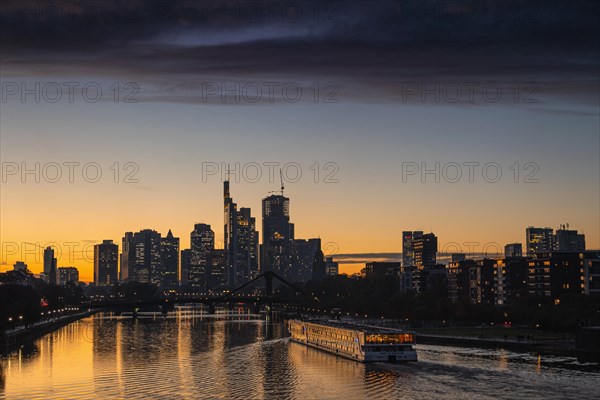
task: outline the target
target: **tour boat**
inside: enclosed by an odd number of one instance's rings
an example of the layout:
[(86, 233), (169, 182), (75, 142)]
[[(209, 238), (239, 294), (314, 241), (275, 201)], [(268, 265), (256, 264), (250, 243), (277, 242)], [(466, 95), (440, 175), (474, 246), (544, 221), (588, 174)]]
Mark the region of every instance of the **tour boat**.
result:
[(415, 342), (415, 336), (413, 332), (407, 332), (389, 328), (336, 321), (311, 321), (289, 320), (287, 324), (292, 341), (300, 343), (360, 362), (380, 362), (417, 361), (417, 355), (413, 346)]

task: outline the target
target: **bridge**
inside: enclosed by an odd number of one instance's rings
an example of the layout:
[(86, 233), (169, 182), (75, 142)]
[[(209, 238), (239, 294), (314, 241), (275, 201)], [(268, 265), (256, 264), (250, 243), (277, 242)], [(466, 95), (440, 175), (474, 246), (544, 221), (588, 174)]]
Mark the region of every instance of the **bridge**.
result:
[[(298, 299), (284, 299), (274, 296), (273, 287), (273, 281), (276, 279), (291, 288), (297, 293), (305, 294), (305, 292), (272, 271), (266, 271), (255, 278), (247, 282), (228, 293), (216, 295), (201, 295), (195, 294), (191, 296), (187, 296), (179, 293), (175, 296), (158, 298), (146, 300), (130, 301), (107, 301), (93, 302), (88, 305), (89, 308), (94, 309), (133, 310), (135, 315), (135, 309), (160, 306), (164, 314), (173, 308), (178, 304), (189, 304), (191, 303), (208, 305), (209, 313), (213, 314), (217, 304), (237, 304), (241, 303), (254, 306), (255, 313), (259, 313), (260, 307), (264, 305), (267, 309), (267, 313), (270, 314), (274, 304), (294, 303)], [(265, 283), (265, 295), (257, 295), (240, 294), (242, 290), (258, 282), (264, 278)]]

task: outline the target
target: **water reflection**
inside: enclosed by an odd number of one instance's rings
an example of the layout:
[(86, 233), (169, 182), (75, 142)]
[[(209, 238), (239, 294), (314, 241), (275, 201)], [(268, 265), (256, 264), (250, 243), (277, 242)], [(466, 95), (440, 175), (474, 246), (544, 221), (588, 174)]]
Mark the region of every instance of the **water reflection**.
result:
[(600, 376), (598, 364), (580, 364), (573, 358), (545, 357), (543, 362), (535, 355), (499, 350), (461, 348), (434, 346), (418, 346), (420, 362), (405, 364), (361, 364), (285, 340), (283, 325), (266, 323), (251, 316), (217, 319), (213, 317), (174, 315), (167, 317), (131, 319), (118, 318), (110, 315), (97, 315), (69, 325), (36, 341), (33, 346), (0, 361), (0, 398), (79, 398), (86, 397), (148, 399), (160, 398), (201, 399), (223, 398), (232, 399), (312, 399), (359, 398), (380, 399), (411, 398), (513, 398), (517, 391), (520, 397), (570, 398), (595, 398), (597, 381)]
[(5, 385), (5, 376), (4, 369), (2, 364), (0, 364), (0, 394), (4, 393)]

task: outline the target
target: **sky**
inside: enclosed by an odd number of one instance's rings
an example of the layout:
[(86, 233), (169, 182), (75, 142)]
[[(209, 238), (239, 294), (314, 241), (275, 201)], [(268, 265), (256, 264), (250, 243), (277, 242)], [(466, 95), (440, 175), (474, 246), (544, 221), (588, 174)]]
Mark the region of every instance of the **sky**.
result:
[(10, 268), (16, 260), (24, 260), (35, 273), (42, 269), (41, 247), (51, 244), (60, 250), (58, 266), (78, 266), (83, 281), (92, 280), (91, 245), (108, 238), (120, 243), (124, 232), (149, 228), (181, 237), (181, 248), (187, 248), (194, 223), (211, 223), (218, 243), (223, 241), (222, 184), (226, 164), (230, 166), (232, 195), (239, 206), (250, 207), (259, 222), (261, 199), (280, 187), (277, 169), (282, 168), (297, 238), (321, 237), (325, 253), (341, 261), (341, 272), (356, 273), (366, 260), (395, 259), (400, 254), (402, 230), (420, 230), (437, 233), (441, 252), (498, 252), (506, 243), (524, 242), (525, 227), (566, 224), (586, 234), (587, 248), (600, 248), (600, 156), (598, 3), (582, 1), (369, 1), (296, 2), (188, 1), (27, 1), (2, 3), (0, 10), (0, 156), (2, 164), (0, 199), (1, 272)]

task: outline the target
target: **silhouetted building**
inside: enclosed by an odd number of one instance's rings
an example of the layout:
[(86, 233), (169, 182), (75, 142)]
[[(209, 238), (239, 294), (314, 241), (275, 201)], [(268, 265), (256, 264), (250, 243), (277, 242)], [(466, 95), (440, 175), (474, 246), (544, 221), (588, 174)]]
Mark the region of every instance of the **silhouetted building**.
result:
[(470, 276), (470, 284), (471, 292), (473, 295), (473, 288), (477, 288), (477, 303), (486, 304), (494, 304), (494, 294), (495, 272), (494, 267), (496, 260), (485, 258), (476, 260), (477, 267), (476, 270), (476, 277), (473, 276), (475, 273)]
[(337, 262), (333, 261), (333, 257), (326, 257), (325, 261), (326, 275), (329, 276), (335, 276), (339, 274), (339, 266)]
[(234, 281), (234, 285), (242, 284), (258, 276), (258, 247), (259, 237), (256, 228), (256, 222), (255, 218), (251, 216), (251, 209), (242, 207), (238, 212), (237, 219), (238, 217), (238, 251), (237, 262), (238, 266), (236, 275), (237, 277)]
[(477, 304), (494, 304), (494, 270), (495, 260), (486, 258), (478, 260), (468, 259), (456, 262), (450, 262), (447, 268), (448, 272), (448, 297), (453, 302)]
[[(508, 256), (504, 259), (496, 260), (494, 266), (495, 271), (494, 296), (494, 303), (498, 305), (504, 305), (513, 303), (526, 297), (528, 293), (528, 260), (522, 257), (512, 256)], [(509, 253), (514, 255), (514, 252)]]
[(412, 266), (406, 266), (402, 265), (400, 269), (399, 280), (399, 289), (403, 292), (407, 292), (414, 291), (413, 278), (414, 274), (418, 267)]
[(170, 229), (167, 236), (161, 239), (161, 264), (160, 275), (158, 281), (161, 286), (170, 287), (178, 286), (179, 274), (179, 245), (180, 241), (179, 238), (174, 237)]
[(41, 277), (40, 279), (36, 278), (27, 270), (20, 270), (14, 270), (8, 271), (4, 273), (0, 273), (0, 286), (5, 285), (11, 285), (30, 286), (35, 287), (40, 285), (44, 281)]
[(112, 286), (118, 284), (118, 259), (119, 255), (118, 250), (118, 245), (111, 240), (105, 240), (100, 244), (94, 245), (94, 284), (97, 286)]
[(440, 296), (448, 297), (448, 271), (444, 264), (435, 264), (437, 265), (428, 266), (421, 269), (414, 267), (409, 267), (412, 273), (411, 282), (411, 290), (417, 293), (422, 293), (430, 291), (435, 291)]
[(515, 258), (522, 257), (523, 255), (522, 248), (522, 244), (520, 243), (513, 243), (505, 245), (505, 258)]
[(209, 282), (211, 263), (211, 258), (214, 247), (214, 233), (209, 225), (201, 223), (195, 224), (194, 229), (191, 233), (191, 259), (190, 263), (188, 283), (195, 288), (206, 289)]
[(191, 249), (185, 249), (181, 251), (181, 260), (180, 283), (181, 286), (186, 286), (189, 282), (189, 275), (191, 260)]
[(437, 237), (432, 233), (424, 234), (414, 239), (413, 240), (414, 261), (415, 265), (420, 269), (424, 268), (424, 267), (436, 265), (437, 261)]
[(403, 241), (403, 248), (402, 252), (403, 256), (403, 261), (402, 265), (406, 267), (410, 267), (415, 266), (413, 241), (417, 238), (423, 236), (423, 231), (403, 231), (402, 235)]
[(55, 285), (59, 283), (58, 279), (57, 264), (57, 260), (54, 256), (54, 250), (49, 245), (44, 251), (44, 264), (43, 269), (44, 279), (47, 283)]
[(476, 266), (475, 260), (470, 259), (463, 260), (449, 263), (447, 267), (448, 273), (448, 296), (452, 303), (471, 303), (471, 294), (469, 288), (469, 273), (471, 268)]
[(293, 226), (290, 222), (289, 205), (289, 198), (279, 195), (272, 195), (262, 200), (262, 228), (261, 265), (261, 272), (273, 271), (287, 279), (292, 279), (291, 262), (291, 244), (294, 238), (293, 231)]
[(319, 247), (314, 257), (312, 280), (322, 280), (326, 275), (326, 266), (323, 252)]
[(557, 230), (553, 240), (554, 244), (554, 251), (569, 251), (582, 252), (586, 250), (585, 238), (585, 234), (580, 234), (575, 230), (568, 230), (564, 225), (559, 229)]
[(546, 228), (526, 227), (526, 252), (528, 257), (533, 257), (536, 253), (552, 251), (553, 247), (553, 228)]
[(228, 271), (226, 263), (226, 251), (223, 249), (213, 249), (211, 256), (211, 267), (210, 272), (209, 285), (210, 289), (219, 289), (224, 287), (228, 285), (228, 281), (229, 277)]
[(463, 253), (453, 253), (455, 254), (451, 254), (451, 262), (457, 262), (462, 261), (466, 259), (466, 255)]
[(230, 192), (229, 180), (225, 180), (224, 185), (224, 248), (226, 255), (226, 265), (228, 277), (228, 284), (231, 286), (236, 286), (244, 283), (258, 275), (258, 233), (256, 230), (256, 225), (255, 218), (251, 216), (251, 208), (241, 208), (238, 212), (237, 204), (233, 202)]
[(401, 268), (401, 262), (370, 262), (365, 264), (365, 278), (375, 278), (379, 277), (388, 276), (398, 280)]
[(65, 286), (70, 282), (76, 285), (79, 281), (79, 272), (77, 268), (73, 267), (60, 267), (58, 269), (59, 275), (60, 285)]
[(157, 231), (147, 229), (134, 233), (130, 232), (126, 232), (123, 240), (121, 262), (121, 277), (123, 281), (132, 281), (144, 283), (160, 284), (162, 268), (161, 253), (161, 235)]
[(28, 268), (26, 263), (21, 261), (16, 261), (16, 262), (13, 266), (13, 270), (16, 271), (28, 271)]
[(306, 282), (313, 278), (313, 270), (316, 254), (321, 248), (321, 241), (318, 237), (311, 239), (295, 239), (292, 241), (291, 252), (291, 263), (292, 265), (289, 279), (296, 282)]
[(556, 301), (558, 301), (562, 295), (567, 293), (580, 294), (584, 293), (585, 289), (584, 276), (584, 253), (578, 252), (547, 252), (537, 254), (536, 258), (528, 261), (528, 283), (529, 295), (533, 296), (550, 297)]
[(600, 295), (600, 251), (587, 251), (583, 253), (584, 259), (583, 258), (584, 270), (584, 293), (588, 295)]

